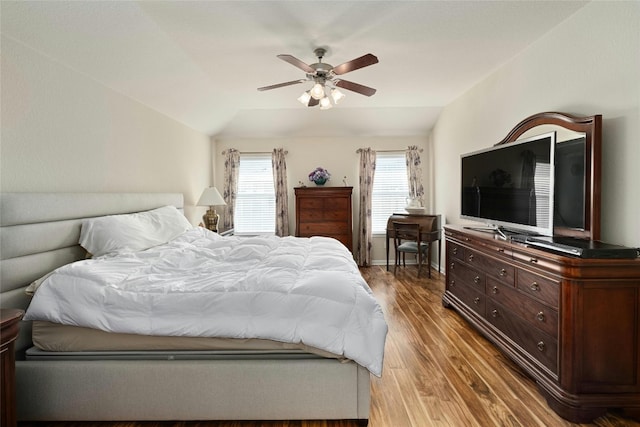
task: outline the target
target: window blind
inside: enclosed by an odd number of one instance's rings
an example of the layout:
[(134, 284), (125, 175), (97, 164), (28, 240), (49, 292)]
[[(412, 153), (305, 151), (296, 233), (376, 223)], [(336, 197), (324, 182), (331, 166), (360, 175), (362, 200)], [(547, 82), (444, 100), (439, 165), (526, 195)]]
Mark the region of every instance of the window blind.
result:
[(372, 191), (372, 234), (384, 234), (386, 230), (386, 226), (389, 216), (396, 212), (403, 212), (406, 205), (409, 192), (406, 163), (406, 157), (404, 152), (392, 153), (378, 153), (376, 156), (376, 166), (373, 186)]
[(238, 186), (234, 219), (235, 234), (275, 234), (275, 192), (273, 178), (271, 154), (255, 154), (245, 155), (241, 154), (240, 159)]

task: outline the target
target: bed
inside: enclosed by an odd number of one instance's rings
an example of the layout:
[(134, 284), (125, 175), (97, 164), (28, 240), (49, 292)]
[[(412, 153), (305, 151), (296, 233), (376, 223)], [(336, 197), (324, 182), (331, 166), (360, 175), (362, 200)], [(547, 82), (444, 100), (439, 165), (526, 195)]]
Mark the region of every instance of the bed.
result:
[[(36, 320), (33, 337), (55, 348), (33, 348), (31, 321), (23, 321), (16, 347), (16, 395), (18, 420), (32, 421), (183, 420), (355, 419), (366, 425), (369, 415), (371, 374), (380, 375), (386, 325), (376, 318), (377, 337), (373, 353), (341, 351), (346, 347), (323, 349), (324, 344), (296, 336), (297, 344), (284, 343), (278, 333), (286, 333), (286, 322), (276, 328), (276, 335), (266, 339), (255, 338), (252, 331), (263, 322), (253, 322), (252, 327), (242, 328), (245, 335), (227, 332), (212, 347), (208, 336), (190, 337), (171, 336), (150, 338), (191, 339), (205, 341), (195, 345), (191, 342), (186, 351), (179, 342), (175, 347), (159, 344), (140, 344), (144, 333), (136, 329), (125, 331), (101, 331), (93, 325), (77, 324), (59, 324), (58, 320)], [(0, 301), (3, 308), (28, 308), (31, 302), (26, 289), (37, 280), (37, 294), (51, 288), (48, 281), (38, 280), (59, 267), (84, 264), (88, 252), (79, 245), (82, 224), (86, 219), (148, 211), (170, 206), (180, 210), (184, 207), (182, 194), (146, 193), (2, 193), (0, 197), (1, 287)], [(241, 247), (237, 237), (225, 238), (207, 235), (208, 231), (196, 228), (185, 233), (211, 249), (230, 244)], [(131, 345), (118, 348), (102, 345), (109, 340), (99, 334), (122, 335)], [(55, 347), (68, 333), (85, 347)], [(71, 302), (61, 306), (61, 318), (66, 319), (77, 303)], [(264, 305), (263, 295), (255, 295), (260, 307), (277, 305), (279, 300), (274, 298)], [(260, 241), (258, 245), (279, 245), (280, 242)], [(277, 253), (280, 249), (269, 246), (267, 252)], [(297, 334), (302, 327), (289, 330), (289, 334)], [(188, 310), (181, 312), (180, 317), (188, 317)], [(314, 244), (332, 246), (329, 241)], [(280, 278), (271, 285), (280, 285)], [(172, 327), (169, 321), (163, 327)]]

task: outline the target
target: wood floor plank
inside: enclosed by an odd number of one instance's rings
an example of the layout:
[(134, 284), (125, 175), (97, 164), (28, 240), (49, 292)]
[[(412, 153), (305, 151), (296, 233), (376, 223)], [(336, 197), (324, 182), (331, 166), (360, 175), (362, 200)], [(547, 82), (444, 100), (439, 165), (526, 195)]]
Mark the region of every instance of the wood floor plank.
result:
[[(556, 415), (548, 406), (533, 381), (514, 363), (471, 327), (455, 311), (442, 307), (441, 298), (444, 288), (444, 276), (434, 272), (431, 279), (416, 277), (415, 267), (399, 268), (396, 276), (378, 265), (360, 270), (383, 307), (389, 327), (382, 378), (372, 377), (371, 384), (372, 394), (369, 426), (374, 427), (465, 427), (512, 426), (516, 427), (547, 426), (569, 427), (577, 426), (618, 427), (640, 427), (640, 422), (612, 412), (590, 424), (572, 424)], [(21, 422), (18, 427), (284, 427), (356, 427), (357, 421), (309, 421), (264, 421), (130, 422), (83, 423), (77, 422), (35, 423)]]

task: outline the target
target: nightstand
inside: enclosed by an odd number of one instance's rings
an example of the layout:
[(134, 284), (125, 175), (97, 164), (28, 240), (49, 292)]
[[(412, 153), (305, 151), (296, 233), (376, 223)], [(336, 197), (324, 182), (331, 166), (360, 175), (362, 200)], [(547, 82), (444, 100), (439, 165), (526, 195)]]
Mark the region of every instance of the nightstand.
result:
[(234, 229), (232, 228), (218, 233), (220, 236), (233, 236), (234, 234)]
[(24, 311), (15, 309), (0, 309), (0, 347), (1, 363), (0, 378), (2, 378), (1, 401), (1, 410), (0, 425), (8, 427), (16, 427), (16, 420), (15, 375), (15, 341), (18, 335), (19, 329), (19, 323), (24, 314)]

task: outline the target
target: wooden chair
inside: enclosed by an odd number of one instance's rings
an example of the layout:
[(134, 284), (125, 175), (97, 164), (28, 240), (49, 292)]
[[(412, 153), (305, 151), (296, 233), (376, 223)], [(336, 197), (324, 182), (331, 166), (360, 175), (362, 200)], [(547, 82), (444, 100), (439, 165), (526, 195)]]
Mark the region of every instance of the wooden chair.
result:
[(393, 221), (395, 257), (394, 274), (397, 268), (400, 264), (400, 258), (402, 258), (402, 265), (406, 267), (405, 257), (407, 253), (415, 254), (417, 259), (417, 277), (420, 277), (420, 270), (424, 262), (427, 262), (428, 273), (428, 277), (431, 278), (429, 242), (421, 242), (420, 231), (420, 224), (415, 223), (397, 222)]

